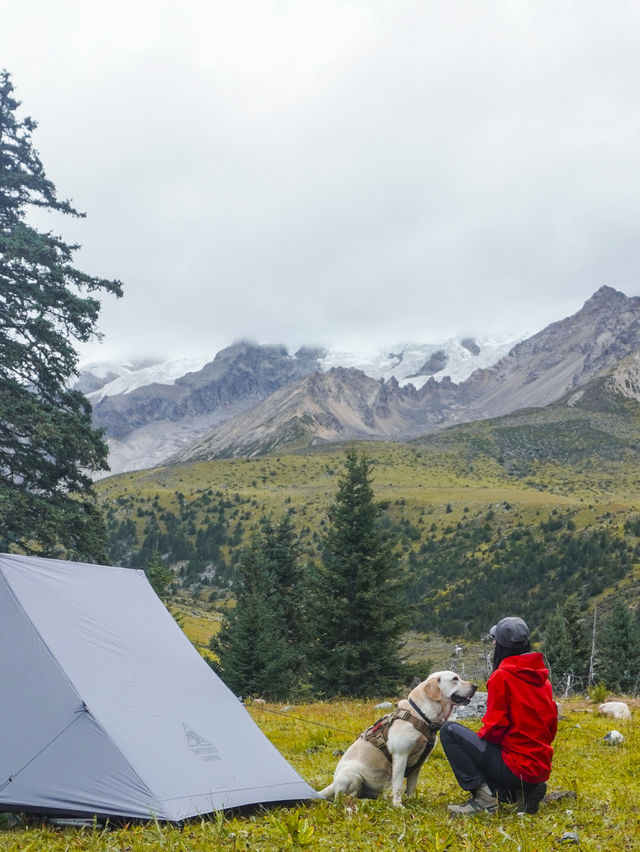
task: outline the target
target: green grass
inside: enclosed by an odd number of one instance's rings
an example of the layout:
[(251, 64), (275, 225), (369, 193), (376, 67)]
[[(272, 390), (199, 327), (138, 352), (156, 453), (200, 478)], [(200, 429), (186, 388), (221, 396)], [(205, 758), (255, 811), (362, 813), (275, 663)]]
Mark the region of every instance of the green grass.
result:
[[(577, 797), (542, 805), (537, 815), (520, 815), (508, 808), (496, 815), (457, 819), (447, 815), (446, 803), (463, 799), (439, 745), (421, 773), (417, 799), (396, 810), (386, 796), (376, 801), (311, 801), (294, 806), (263, 809), (241, 815), (216, 815), (178, 827), (153, 823), (118, 828), (54, 829), (37, 821), (11, 829), (0, 829), (0, 850), (11, 852), (71, 852), (78, 849), (99, 852), (202, 852), (214, 850), (281, 850), (286, 849), (333, 850), (523, 850), (631, 850), (640, 848), (640, 742), (634, 722), (614, 723), (591, 712), (581, 712), (585, 701), (563, 701), (564, 718), (560, 722), (550, 790), (571, 790)], [(358, 733), (380, 715), (371, 702), (344, 702), (297, 706), (282, 714), (267, 712), (281, 709), (277, 704), (249, 708), (253, 717), (281, 752), (314, 788), (328, 784), (337, 760), (332, 751), (345, 748), (351, 742), (349, 732)], [(626, 736), (620, 746), (607, 746), (601, 738), (614, 726)], [(579, 845), (559, 840), (567, 832), (578, 834)]]

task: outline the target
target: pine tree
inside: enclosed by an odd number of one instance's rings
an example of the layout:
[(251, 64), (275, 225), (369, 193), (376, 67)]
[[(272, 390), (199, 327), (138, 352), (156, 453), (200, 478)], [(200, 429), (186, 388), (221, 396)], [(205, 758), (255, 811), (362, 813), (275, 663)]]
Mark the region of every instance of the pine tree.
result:
[(391, 536), (382, 526), (382, 508), (375, 502), (372, 484), (372, 463), (364, 453), (360, 454), (352, 447), (346, 454), (345, 465), (334, 501), (328, 511), (328, 526), (322, 542), (322, 560), (312, 580), (312, 604), (309, 608), (314, 636), (310, 646), (312, 676), (316, 689), (324, 695), (369, 696), (395, 689), (401, 676), (400, 635), (408, 625), (409, 615), (406, 597), (407, 582)]
[[(236, 693), (245, 696), (257, 696), (275, 700), (288, 700), (295, 694), (299, 684), (301, 668), (301, 648), (291, 622), (286, 617), (293, 611), (289, 592), (296, 587), (295, 579), (287, 589), (283, 585), (282, 577), (295, 578), (296, 570), (290, 560), (295, 554), (295, 548), (288, 538), (291, 528), (284, 522), (275, 529), (269, 521), (263, 521), (262, 533), (253, 535), (250, 543), (241, 553), (238, 565), (236, 587), (236, 605), (226, 618), (221, 631), (211, 642), (211, 648), (220, 658), (216, 668), (227, 685)], [(281, 566), (277, 560), (285, 556)]]
[(637, 622), (630, 610), (623, 600), (618, 598), (602, 629), (599, 644), (597, 678), (599, 682), (603, 682), (609, 690), (624, 693), (636, 693), (640, 682), (640, 630)]
[(301, 563), (300, 543), (297, 537), (289, 514), (285, 513), (276, 526), (266, 517), (262, 522), (262, 534), (265, 557), (272, 573), (277, 594), (277, 603), (282, 626), (282, 632), (289, 646), (295, 651), (294, 666), (299, 679), (305, 678), (306, 662), (303, 651), (306, 637), (305, 598), (305, 576)]
[(547, 618), (544, 633), (544, 651), (551, 670), (551, 678), (555, 688), (565, 688), (569, 685), (568, 679), (582, 678), (586, 673), (587, 661), (585, 629), (578, 602), (574, 596), (571, 596)]
[(175, 579), (175, 575), (171, 569), (161, 557), (157, 551), (154, 551), (145, 569), (145, 573), (152, 587), (156, 593), (165, 603), (168, 602), (174, 589)]
[(571, 640), (562, 611), (559, 608), (547, 618), (544, 630), (544, 653), (550, 669), (551, 679), (555, 689), (563, 688), (567, 675), (574, 674), (575, 659), (574, 650), (571, 644)]
[(36, 209), (80, 217), (70, 203), (57, 198), (55, 186), (49, 181), (30, 137), (37, 124), (28, 117), (19, 121), (9, 73), (0, 72), (0, 530), (2, 550), (13, 547), (45, 555), (57, 555), (62, 547), (72, 557), (87, 559), (104, 558), (105, 533), (103, 519), (95, 504), (91, 472), (108, 469), (106, 448), (101, 433), (91, 427), (91, 406), (82, 394), (67, 388), (77, 371), (76, 344), (93, 338), (100, 305), (92, 294), (101, 290), (121, 296), (121, 283), (88, 276), (72, 267), (72, 257), (78, 246), (65, 243), (61, 238), (35, 229), (27, 222), (27, 212)]
[(575, 673), (580, 674), (585, 672), (587, 665), (587, 640), (585, 620), (581, 613), (580, 605), (575, 595), (570, 595), (565, 601), (562, 606), (562, 613), (572, 649), (573, 649)]

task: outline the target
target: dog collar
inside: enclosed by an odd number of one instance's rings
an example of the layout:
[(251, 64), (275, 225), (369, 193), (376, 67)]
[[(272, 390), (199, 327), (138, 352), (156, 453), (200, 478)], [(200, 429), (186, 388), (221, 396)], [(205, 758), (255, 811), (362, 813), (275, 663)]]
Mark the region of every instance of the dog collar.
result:
[(430, 728), (434, 730), (438, 730), (442, 726), (438, 723), (436, 723), (429, 720), (417, 704), (409, 697), (408, 701), (411, 707), (417, 714)]

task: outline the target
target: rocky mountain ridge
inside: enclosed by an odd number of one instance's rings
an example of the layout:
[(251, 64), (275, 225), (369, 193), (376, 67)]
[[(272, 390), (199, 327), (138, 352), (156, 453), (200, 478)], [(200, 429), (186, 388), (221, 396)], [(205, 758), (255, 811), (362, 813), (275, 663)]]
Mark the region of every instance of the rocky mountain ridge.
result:
[(303, 347), (292, 355), (282, 345), (262, 345), (246, 341), (236, 343), (218, 352), (212, 360), (206, 356), (170, 362), (129, 364), (102, 363), (90, 365), (82, 371), (76, 386), (87, 394), (93, 406), (95, 424), (105, 429), (110, 451), (110, 464), (113, 473), (153, 466), (230, 419), (252, 408), (275, 392), (311, 375), (339, 367), (360, 366), (375, 378), (397, 377), (399, 383), (421, 386), (431, 375), (441, 379), (446, 370), (463, 380), (478, 366), (487, 366), (509, 349), (514, 340), (464, 338), (439, 344), (406, 344), (387, 350), (360, 353), (331, 351), (316, 347)]
[(509, 354), (487, 369), (474, 371), (466, 381), (456, 384), (446, 379), (437, 382), (432, 378), (418, 390), (409, 384), (402, 388), (396, 380), (377, 381), (356, 370), (335, 369), (279, 390), (273, 396), (201, 438), (172, 457), (171, 461), (180, 462), (217, 457), (258, 455), (284, 446), (301, 447), (329, 441), (370, 439), (405, 440), (460, 423), (496, 417), (521, 409), (547, 405), (612, 370), (619, 388), (638, 388), (640, 372), (636, 356), (640, 348), (640, 298), (631, 298), (604, 286), (575, 315), (553, 324), (514, 347)]
[(396, 380), (376, 380), (353, 368), (334, 367), (326, 373), (315, 373), (296, 383), (280, 389), (250, 411), (230, 419), (215, 430), (192, 443), (169, 459), (173, 463), (228, 456), (250, 456), (272, 451), (281, 446), (292, 448), (344, 440), (364, 440), (368, 439), (395, 440), (407, 431), (419, 392), (411, 385), (401, 388)]
[[(303, 447), (319, 443), (359, 439), (406, 440), (459, 423), (495, 417), (525, 408), (546, 405), (615, 368), (640, 349), (640, 298), (630, 298), (610, 287), (602, 287), (574, 314), (517, 343), (491, 366), (485, 362), (495, 349), (468, 338), (452, 342), (449, 348), (413, 345), (363, 361), (374, 377), (354, 367), (354, 355), (330, 353), (320, 348), (304, 347), (291, 356), (284, 346), (240, 342), (221, 351), (212, 360), (181, 375), (182, 364), (144, 365), (126, 375), (105, 367), (80, 377), (94, 406), (94, 422), (106, 429), (112, 473), (171, 462), (214, 457), (259, 455), (279, 447)], [(640, 387), (640, 374), (624, 368), (618, 381), (621, 387)], [(447, 366), (453, 366), (462, 379), (456, 382), (447, 376)]]

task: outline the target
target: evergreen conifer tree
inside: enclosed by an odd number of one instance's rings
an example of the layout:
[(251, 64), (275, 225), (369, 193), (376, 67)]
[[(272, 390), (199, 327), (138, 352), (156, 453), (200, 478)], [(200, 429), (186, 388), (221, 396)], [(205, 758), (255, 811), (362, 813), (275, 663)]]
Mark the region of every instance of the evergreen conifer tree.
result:
[(241, 553), (238, 565), (236, 588), (236, 605), (226, 618), (222, 630), (211, 642), (211, 649), (220, 657), (217, 669), (227, 685), (237, 694), (257, 696), (275, 700), (287, 700), (295, 696), (305, 669), (303, 647), (301, 640), (302, 620), (300, 612), (302, 598), (298, 546), (290, 520), (286, 516), (276, 527), (267, 519), (263, 520), (260, 534), (254, 534), (249, 545)]
[(305, 576), (301, 562), (300, 544), (289, 515), (285, 513), (278, 524), (274, 525), (268, 517), (262, 520), (262, 534), (265, 556), (272, 572), (277, 598), (276, 602), (282, 627), (282, 634), (290, 648), (295, 652), (292, 663), (297, 679), (301, 681), (306, 678), (306, 663), (304, 648), (307, 634), (305, 615)]
[(581, 616), (578, 602), (574, 596), (571, 596), (549, 616), (546, 622), (544, 632), (544, 651), (550, 668), (552, 681), (556, 689), (565, 688), (569, 685), (567, 679), (582, 678), (586, 673), (587, 660), (586, 647), (586, 639), (583, 620)]
[(587, 648), (588, 644), (586, 630), (585, 620), (581, 612), (580, 606), (575, 595), (570, 595), (565, 601), (562, 606), (562, 613), (572, 649), (574, 658), (573, 664), (575, 675), (584, 674), (586, 670), (588, 661), (588, 655)]
[(328, 523), (322, 544), (322, 560), (312, 579), (313, 605), (309, 607), (313, 636), (310, 646), (312, 676), (315, 688), (324, 695), (371, 696), (396, 689), (401, 677), (400, 636), (409, 623), (409, 609), (406, 598), (407, 581), (391, 536), (382, 526), (382, 510), (375, 500), (372, 485), (372, 461), (352, 447), (346, 454), (344, 471), (340, 478), (334, 501), (328, 511)]
[(76, 342), (85, 342), (94, 336), (100, 304), (93, 294), (101, 290), (121, 296), (121, 283), (87, 276), (72, 266), (72, 255), (77, 248), (51, 233), (38, 231), (27, 222), (27, 213), (33, 208), (80, 217), (69, 201), (58, 200), (55, 187), (47, 178), (31, 137), (36, 125), (29, 117), (19, 120), (9, 73), (0, 72), (0, 548), (16, 547), (28, 552), (54, 556), (63, 548), (69, 556), (88, 560), (104, 558), (105, 537), (104, 522), (96, 506), (91, 477), (93, 471), (107, 470), (107, 450), (100, 432), (91, 427), (91, 406), (82, 394), (69, 389), (70, 379), (77, 374)]
[(570, 637), (562, 611), (559, 608), (547, 618), (544, 630), (544, 652), (550, 670), (550, 674), (554, 689), (564, 688), (567, 675), (574, 674), (575, 659)]
[(605, 622), (599, 639), (597, 677), (598, 681), (604, 683), (609, 690), (624, 693), (636, 693), (640, 684), (640, 631), (637, 621), (624, 601), (618, 598)]
[(175, 581), (175, 574), (161, 557), (157, 551), (154, 551), (145, 569), (145, 573), (152, 587), (156, 593), (165, 603), (170, 599), (173, 589)]

